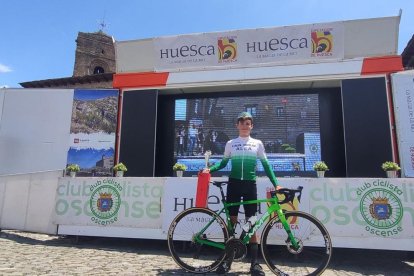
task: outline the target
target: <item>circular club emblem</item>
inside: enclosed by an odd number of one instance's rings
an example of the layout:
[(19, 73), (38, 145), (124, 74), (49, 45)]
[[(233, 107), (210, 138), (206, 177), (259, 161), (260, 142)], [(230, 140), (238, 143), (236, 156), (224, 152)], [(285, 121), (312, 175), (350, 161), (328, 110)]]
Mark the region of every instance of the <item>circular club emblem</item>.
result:
[(317, 153), (319, 149), (318, 145), (316, 144), (311, 144), (309, 147), (310, 151), (313, 153)]
[(387, 229), (391, 228), (395, 226), (401, 221), (403, 213), (403, 208), (400, 200), (395, 194), (390, 191), (384, 189), (378, 188), (370, 190), (361, 198), (360, 205), (360, 210), (362, 215), (364, 219), (370, 226), (381, 229)]
[[(92, 192), (90, 200), (90, 208), (93, 214), (98, 220), (92, 219), (96, 221), (102, 220), (103, 222), (108, 221), (112, 221), (113, 219), (118, 213), (120, 207), (121, 201), (120, 195), (117, 189), (110, 185), (100, 185)], [(99, 224), (103, 224), (101, 221)]]

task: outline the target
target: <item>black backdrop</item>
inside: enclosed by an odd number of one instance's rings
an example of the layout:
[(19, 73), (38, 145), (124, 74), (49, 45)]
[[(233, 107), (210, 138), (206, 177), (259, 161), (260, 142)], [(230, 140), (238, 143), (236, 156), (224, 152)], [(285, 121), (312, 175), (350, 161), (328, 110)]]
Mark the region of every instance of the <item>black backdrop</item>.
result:
[(385, 77), (380, 78), (370, 78), (346, 80), (342, 80), (342, 88), (345, 140), (347, 177), (385, 177), (385, 173), (381, 170), (381, 164), (386, 161), (392, 161), (391, 134), (387, 101)]
[(129, 91), (123, 92), (122, 107), (122, 113), (120, 138), (119, 161), (124, 163), (128, 169), (124, 176), (129, 176), (150, 177), (154, 176), (155, 150), (157, 104), (158, 90), (141, 90), (139, 91)]

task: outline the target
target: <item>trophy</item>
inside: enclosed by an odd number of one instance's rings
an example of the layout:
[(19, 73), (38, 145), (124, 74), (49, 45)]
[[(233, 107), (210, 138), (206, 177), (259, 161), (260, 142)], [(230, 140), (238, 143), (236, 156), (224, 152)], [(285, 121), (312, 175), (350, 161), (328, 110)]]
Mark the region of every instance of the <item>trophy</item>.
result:
[(208, 169), (209, 165), (209, 159), (211, 155), (212, 154), (210, 150), (209, 150), (207, 151), (206, 151), (204, 155), (205, 161), (205, 169)]

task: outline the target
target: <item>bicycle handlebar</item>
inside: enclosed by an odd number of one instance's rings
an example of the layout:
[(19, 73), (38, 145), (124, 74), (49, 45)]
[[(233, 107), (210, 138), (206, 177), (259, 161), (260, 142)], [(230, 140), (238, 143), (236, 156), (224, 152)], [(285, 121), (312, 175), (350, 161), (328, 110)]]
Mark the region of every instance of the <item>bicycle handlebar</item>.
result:
[(293, 204), (293, 201), (297, 192), (299, 195), (297, 196), (299, 203), (301, 198), (303, 187), (304, 186), (300, 186), (295, 189), (283, 188), (282, 188), (278, 190), (270, 192), (272, 197), (275, 197), (277, 193), (278, 194), (282, 194), (284, 197), (283, 199), (278, 201), (279, 205), (284, 204), (290, 202)]
[[(284, 204), (290, 201), (293, 205), (293, 201), (296, 195), (297, 192), (298, 194), (297, 198), (300, 203), (303, 187), (304, 186), (298, 186), (296, 189), (282, 188), (278, 190), (272, 191), (270, 193), (272, 197), (276, 197), (276, 194), (281, 194), (285, 197), (281, 200), (277, 202), (280, 204)], [(214, 185), (219, 188), (222, 192), (221, 186), (229, 184), (228, 183), (228, 181), (211, 181), (210, 183)]]

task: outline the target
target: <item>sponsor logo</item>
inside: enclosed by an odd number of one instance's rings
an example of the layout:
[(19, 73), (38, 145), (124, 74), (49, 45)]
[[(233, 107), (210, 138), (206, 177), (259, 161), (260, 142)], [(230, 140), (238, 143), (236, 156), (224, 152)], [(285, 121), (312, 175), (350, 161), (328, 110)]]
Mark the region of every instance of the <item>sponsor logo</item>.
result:
[[(298, 50), (308, 48), (308, 42), (307, 38), (303, 37), (295, 37), (291, 38), (285, 37), (280, 38), (273, 38), (269, 40), (263, 41), (251, 41), (246, 43), (246, 52), (249, 53), (266, 52), (285, 51)], [(272, 57), (274, 56), (269, 56)]]
[(215, 47), (212, 45), (201, 45), (193, 44), (191, 45), (183, 45), (179, 47), (175, 48), (170, 48), (160, 49), (160, 59), (171, 59), (192, 57), (202, 57), (206, 56), (215, 55)]
[(122, 189), (121, 185), (112, 179), (104, 179), (103, 181), (99, 180), (94, 184), (90, 188), (91, 192), (90, 201), (90, 208), (92, 213), (91, 220), (95, 223), (104, 226), (114, 223), (118, 220), (118, 212), (121, 204), (121, 200), (120, 193)]
[[(403, 207), (400, 200), (394, 191), (397, 187), (385, 181), (381, 186), (385, 188), (377, 188), (369, 189), (372, 187), (378, 187), (378, 183), (374, 181), (373, 183), (365, 183), (364, 186), (357, 190), (357, 194), (361, 195), (360, 206), (360, 211), (363, 218), (367, 225), (365, 225), (365, 230), (371, 234), (377, 236), (388, 237), (396, 235), (403, 231), (400, 224), (403, 214)], [(361, 192), (365, 190), (365, 194)]]
[(89, 139), (86, 139), (74, 138), (73, 142), (76, 144), (78, 143), (82, 143), (89, 142)]
[(218, 38), (217, 45), (218, 43), (218, 59), (219, 63), (228, 62), (232, 62), (237, 61), (237, 49), (236, 36), (233, 36), (229, 37), (222, 37)]
[(314, 154), (318, 152), (319, 148), (317, 144), (311, 144), (309, 147), (309, 148), (312, 154), (313, 152)]
[(333, 41), (332, 28), (325, 28), (327, 29), (323, 29), (311, 30), (312, 47), (311, 57), (326, 56), (332, 56), (333, 45)]

